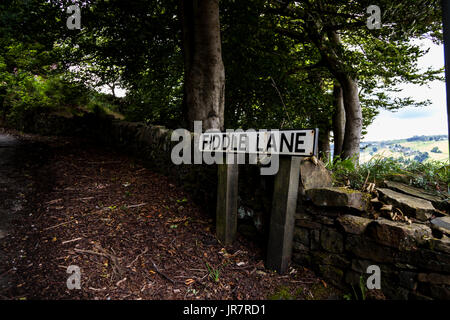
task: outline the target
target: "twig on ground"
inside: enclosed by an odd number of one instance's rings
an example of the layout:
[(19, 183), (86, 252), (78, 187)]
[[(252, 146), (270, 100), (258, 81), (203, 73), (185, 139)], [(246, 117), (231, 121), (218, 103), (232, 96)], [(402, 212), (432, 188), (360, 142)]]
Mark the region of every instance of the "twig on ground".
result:
[(77, 201), (90, 200), (96, 198), (94, 197), (85, 197), (83, 198), (72, 199), (75, 201)]
[(127, 280), (126, 276), (124, 279), (123, 277), (123, 279), (118, 281), (116, 284), (117, 287), (121, 286), (119, 285), (121, 284)]
[(57, 203), (63, 201), (63, 199), (61, 198), (59, 199), (57, 199), (46, 202), (45, 204), (49, 205)]
[(127, 268), (130, 268), (139, 258), (140, 257), (145, 254), (148, 250), (148, 247), (147, 247), (142, 251), (144, 252), (142, 252), (138, 255), (136, 257), (128, 266), (127, 264)]
[(75, 248), (74, 249), (75, 252), (89, 254), (98, 255), (109, 258), (112, 264), (114, 273), (117, 275), (122, 276), (124, 272), (124, 271), (120, 265), (118, 257), (108, 252), (99, 246), (97, 246), (98, 249), (102, 251), (103, 252), (98, 252), (90, 250), (87, 250)]
[(169, 281), (173, 284), (175, 284), (175, 281), (173, 280), (165, 274), (159, 270), (158, 266), (156, 265), (154, 261), (150, 258), (150, 262), (152, 262), (153, 266), (153, 267), (157, 273), (161, 275), (164, 278)]
[(129, 208), (134, 208), (143, 206), (147, 204), (148, 203), (142, 203), (140, 204), (128, 206), (126, 207)]
[(84, 238), (80, 237), (78, 238), (77, 238), (69, 240), (63, 241), (62, 244), (65, 244), (81, 240), (82, 239)]
[(205, 272), (208, 270), (204, 269), (200, 269), (190, 268), (187, 270), (196, 271)]
[(72, 220), (68, 221), (67, 221), (53, 226), (45, 228), (44, 230), (43, 228), (44, 231), (59, 227), (60, 226), (67, 224), (72, 222)]
[(102, 288), (97, 288), (89, 287), (90, 290), (95, 291), (103, 291), (107, 289), (106, 287)]

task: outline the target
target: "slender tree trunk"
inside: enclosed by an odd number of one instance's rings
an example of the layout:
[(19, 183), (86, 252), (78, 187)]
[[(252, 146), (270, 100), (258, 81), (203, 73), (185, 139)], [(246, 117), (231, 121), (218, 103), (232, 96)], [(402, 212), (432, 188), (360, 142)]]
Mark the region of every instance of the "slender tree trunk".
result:
[(343, 144), (342, 157), (345, 159), (355, 157), (355, 162), (357, 163), (359, 158), (362, 127), (362, 112), (359, 97), (359, 90), (356, 81), (348, 75), (344, 75), (339, 78), (343, 92), (343, 98), (346, 118), (344, 139)]
[(328, 35), (332, 45), (331, 51), (323, 48), (323, 56), (326, 60), (331, 72), (334, 74), (342, 89), (343, 100), (345, 112), (345, 131), (342, 149), (342, 158), (346, 159), (354, 157), (355, 163), (358, 163), (360, 150), (360, 143), (362, 127), (362, 114), (359, 96), (359, 92), (356, 79), (352, 78), (350, 74), (345, 71), (345, 67), (336, 53), (338, 48), (342, 45), (341, 39), (337, 33), (332, 31)]
[(180, 0), (180, 14), (182, 23), (183, 49), (185, 69), (184, 74), (184, 88), (183, 113), (189, 129), (193, 129), (193, 121), (203, 121), (203, 129), (224, 129), (224, 117), (225, 73), (222, 59), (219, 14), (219, 0)]
[(346, 121), (342, 89), (337, 82), (334, 86), (334, 93), (333, 91), (334, 99), (334, 109), (335, 109), (333, 117), (333, 125), (334, 147), (333, 155), (335, 159), (338, 156), (342, 156), (343, 145), (345, 130), (345, 125)]
[(319, 138), (318, 145), (321, 158), (323, 162), (327, 162), (330, 156), (330, 130), (323, 127), (324, 128), (319, 128)]
[(115, 89), (115, 84), (111, 85), (110, 86), (110, 87), (113, 97), (116, 98)]

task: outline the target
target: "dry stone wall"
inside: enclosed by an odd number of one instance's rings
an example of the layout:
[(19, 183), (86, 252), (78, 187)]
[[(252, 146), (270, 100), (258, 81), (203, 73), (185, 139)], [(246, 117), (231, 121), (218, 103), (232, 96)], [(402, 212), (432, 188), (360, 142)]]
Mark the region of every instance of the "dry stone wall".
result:
[[(365, 217), (360, 205), (355, 205), (359, 196), (338, 189), (326, 188), (321, 194), (319, 189), (306, 193), (318, 198), (314, 198), (316, 206), (311, 199), (299, 201), (296, 217), (293, 251), (293, 263), (310, 268), (333, 284), (349, 292), (359, 287), (361, 275), (365, 279), (370, 275), (366, 273), (369, 265), (378, 265), (381, 270), (381, 290), (387, 298), (396, 299), (450, 299), (450, 238), (444, 234), (436, 236), (429, 224), (416, 220), (410, 224), (405, 222), (394, 221), (381, 217), (376, 219)], [(322, 197), (330, 200), (324, 205)], [(446, 216), (442, 218), (446, 222)]]

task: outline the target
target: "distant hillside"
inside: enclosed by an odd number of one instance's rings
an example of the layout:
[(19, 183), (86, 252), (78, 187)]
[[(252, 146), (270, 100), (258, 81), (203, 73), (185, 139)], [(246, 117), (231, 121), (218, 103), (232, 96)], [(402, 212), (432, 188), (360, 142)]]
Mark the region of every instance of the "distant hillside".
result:
[(392, 157), (407, 162), (413, 160), (420, 162), (431, 160), (447, 161), (449, 158), (448, 135), (436, 135), (434, 136), (415, 136), (410, 138), (384, 141), (362, 142), (361, 147), (360, 162), (368, 162), (374, 155), (382, 155), (386, 157)]

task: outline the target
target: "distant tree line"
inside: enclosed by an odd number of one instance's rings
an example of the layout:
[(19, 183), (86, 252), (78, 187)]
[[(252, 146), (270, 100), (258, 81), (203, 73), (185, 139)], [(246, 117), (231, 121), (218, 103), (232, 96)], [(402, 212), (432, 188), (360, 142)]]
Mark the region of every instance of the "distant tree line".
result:
[(449, 136), (445, 135), (426, 136), (422, 135), (423, 136), (417, 136), (417, 135), (410, 138), (406, 139), (408, 142), (421, 141), (425, 142), (426, 141), (440, 141), (447, 140)]

